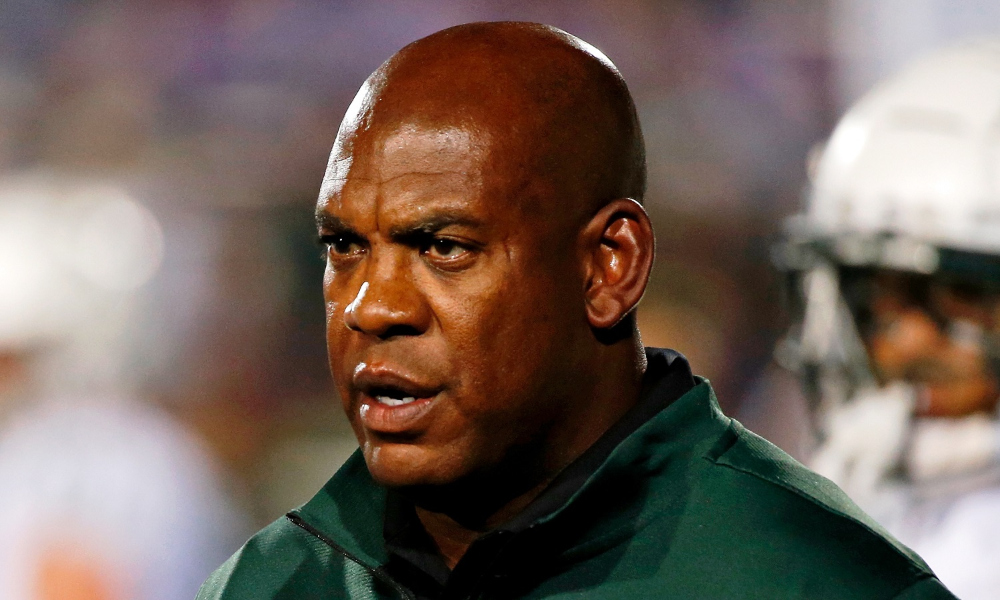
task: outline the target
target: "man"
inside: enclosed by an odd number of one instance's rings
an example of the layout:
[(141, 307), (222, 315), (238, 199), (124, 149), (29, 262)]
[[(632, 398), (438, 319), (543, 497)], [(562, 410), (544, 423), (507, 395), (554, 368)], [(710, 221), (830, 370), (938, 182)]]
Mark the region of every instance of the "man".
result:
[(1000, 356), (1000, 200), (996, 185), (996, 116), (1000, 107), (1000, 42), (979, 40), (936, 51), (880, 84), (846, 113), (818, 162), (806, 212), (792, 220), (783, 262), (802, 290), (803, 318), (787, 346), (809, 391), (816, 415), (819, 442), (808, 460), (813, 468), (832, 479), (901, 541), (919, 551), (949, 588), (964, 599), (996, 598), (1000, 579), (1000, 423), (997, 418)]
[(258, 534), (204, 585), (200, 598), (512, 598), (516, 597), (829, 598), (951, 597), (916, 556), (887, 537), (838, 491), (720, 413), (707, 381), (694, 378), (684, 358), (668, 350), (643, 350), (632, 313), (644, 290), (653, 259), (653, 229), (640, 203), (645, 187), (644, 147), (633, 103), (618, 71), (599, 50), (550, 26), (518, 23), (482, 23), (450, 28), (405, 47), (370, 77), (348, 110), (333, 149), (317, 207), (320, 237), (328, 248), (325, 293), (331, 370), (361, 448), (314, 499)]

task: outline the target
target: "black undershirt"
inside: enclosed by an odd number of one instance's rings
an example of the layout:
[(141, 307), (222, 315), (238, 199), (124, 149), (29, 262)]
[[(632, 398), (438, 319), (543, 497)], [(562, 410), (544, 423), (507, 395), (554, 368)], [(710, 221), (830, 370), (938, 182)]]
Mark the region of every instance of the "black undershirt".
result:
[(557, 475), (553, 480), (522, 512), (506, 523), (476, 540), (453, 570), (449, 569), (417, 516), (413, 505), (399, 493), (392, 490), (388, 492), (383, 533), (390, 561), (382, 568), (387, 574), (422, 599), (433, 600), (465, 596), (458, 591), (467, 583), (480, 580), (496, 555), (513, 537), (527, 530), (531, 525), (564, 505), (569, 499), (606, 460), (617, 446), (643, 424), (696, 385), (686, 358), (671, 350), (646, 348), (648, 364), (638, 402), (587, 450)]

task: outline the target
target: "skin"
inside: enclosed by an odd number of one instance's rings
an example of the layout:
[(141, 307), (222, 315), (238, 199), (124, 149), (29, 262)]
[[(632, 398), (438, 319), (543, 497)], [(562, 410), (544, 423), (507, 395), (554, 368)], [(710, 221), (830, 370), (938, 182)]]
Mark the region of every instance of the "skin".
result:
[[(913, 277), (885, 270), (876, 275), (872, 305), (873, 328), (865, 340), (877, 374), (882, 381), (904, 380), (917, 385), (920, 396), (918, 415), (934, 417), (962, 417), (995, 410), (1000, 387), (986, 360), (981, 334), (996, 330), (999, 302), (995, 294), (969, 294), (940, 282), (931, 282), (926, 299), (915, 300), (909, 284)], [(954, 324), (960, 324), (969, 334), (955, 335)]]
[[(337, 389), (375, 481), (406, 492), (449, 567), (454, 566), (477, 536), (518, 514), (563, 467), (588, 448), (637, 401), (645, 360), (631, 313), (645, 289), (654, 254), (653, 230), (640, 203), (646, 178), (641, 136), (628, 92), (611, 62), (590, 46), (560, 31), (529, 23), (470, 24), (440, 32), (404, 48), (370, 77), (346, 114), (333, 150), (316, 209), (321, 240), (328, 246), (324, 285), (330, 365)], [(416, 398), (404, 406), (387, 406), (379, 396)]]

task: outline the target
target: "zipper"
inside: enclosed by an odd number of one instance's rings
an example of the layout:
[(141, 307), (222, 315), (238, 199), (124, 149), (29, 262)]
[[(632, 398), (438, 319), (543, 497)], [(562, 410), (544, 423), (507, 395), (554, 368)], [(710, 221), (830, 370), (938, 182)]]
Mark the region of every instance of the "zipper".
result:
[(371, 574), (373, 578), (377, 579), (395, 590), (400, 596), (406, 600), (416, 600), (412, 593), (386, 574), (381, 568), (373, 568), (366, 564), (346, 550), (324, 534), (305, 522), (299, 515), (290, 512), (285, 515), (287, 519), (300, 528), (323, 542), (345, 558), (357, 564)]

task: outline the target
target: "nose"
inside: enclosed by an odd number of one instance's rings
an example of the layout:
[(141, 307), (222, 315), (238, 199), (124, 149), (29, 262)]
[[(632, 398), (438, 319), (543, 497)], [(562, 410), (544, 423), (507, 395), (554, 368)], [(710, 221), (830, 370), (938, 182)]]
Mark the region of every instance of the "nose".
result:
[(351, 330), (384, 339), (400, 336), (413, 336), (422, 334), (427, 330), (430, 320), (429, 309), (424, 298), (404, 264), (405, 260), (387, 256), (376, 260), (373, 256), (365, 278), (352, 302), (344, 310), (344, 324)]

